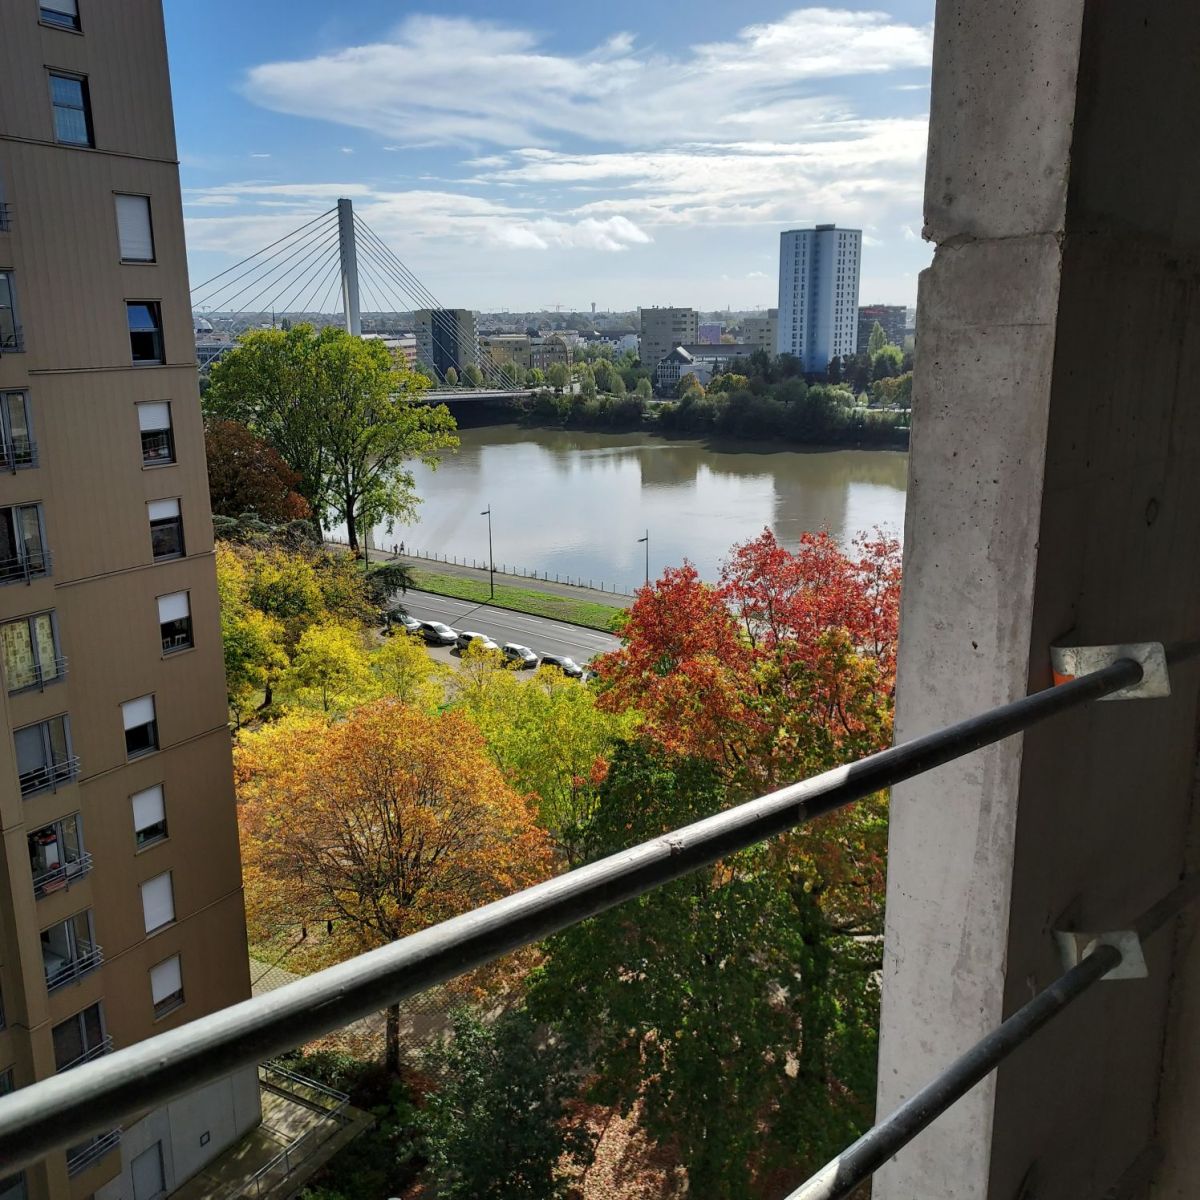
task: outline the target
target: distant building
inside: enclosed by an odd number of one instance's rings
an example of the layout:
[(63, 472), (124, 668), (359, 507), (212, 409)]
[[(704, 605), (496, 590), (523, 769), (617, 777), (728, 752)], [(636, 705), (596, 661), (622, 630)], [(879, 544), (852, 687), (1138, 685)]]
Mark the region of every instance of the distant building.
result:
[(444, 378), (447, 370), (452, 367), (460, 377), (466, 366), (480, 364), (479, 343), (475, 313), (469, 310), (453, 309), (424, 309), (415, 311), (417, 361), (431, 369), (439, 380)]
[(641, 309), (641, 333), (639, 345), (639, 357), (643, 365), (652, 368), (671, 352), (676, 346), (698, 342), (698, 322), (696, 310), (689, 308), (653, 308)]
[(700, 343), (688, 344), (682, 347), (696, 363), (709, 368), (714, 374), (727, 369), (736, 369), (739, 363), (744, 363), (754, 352), (764, 347), (743, 342), (741, 343), (721, 343), (713, 345)]
[(833, 225), (819, 225), (812, 229), (791, 230), (781, 233), (777, 352), (796, 356), (807, 373), (824, 372), (832, 358), (855, 353), (858, 345), (858, 304), (862, 231), (839, 228)]
[(544, 371), (550, 366), (559, 362), (569, 366), (572, 360), (571, 348), (566, 339), (556, 333), (532, 338), (530, 352), (531, 366)]
[(765, 315), (743, 318), (740, 341), (764, 350), (773, 357), (777, 352), (779, 317), (779, 308), (769, 308)]
[(709, 367), (696, 362), (691, 353), (681, 346), (677, 346), (665, 355), (657, 364), (654, 370), (654, 386), (656, 391), (663, 395), (673, 395), (677, 390), (680, 379), (689, 374), (696, 375), (701, 384), (706, 384), (711, 380), (713, 373)]
[(703, 344), (719, 344), (724, 330), (723, 324), (719, 322), (703, 323), (698, 325), (696, 342)]
[(531, 337), (527, 334), (502, 333), (481, 336), (479, 340), (481, 354), (496, 368), (510, 362), (527, 371), (532, 365), (531, 352)]
[(396, 358), (402, 358), (409, 368), (415, 367), (418, 355), (416, 334), (370, 333), (362, 333), (362, 340), (379, 340)]
[(889, 342), (899, 347), (904, 347), (906, 338), (907, 310), (905, 306), (882, 305), (878, 304), (858, 307), (858, 349), (865, 349), (875, 323), (879, 322)]

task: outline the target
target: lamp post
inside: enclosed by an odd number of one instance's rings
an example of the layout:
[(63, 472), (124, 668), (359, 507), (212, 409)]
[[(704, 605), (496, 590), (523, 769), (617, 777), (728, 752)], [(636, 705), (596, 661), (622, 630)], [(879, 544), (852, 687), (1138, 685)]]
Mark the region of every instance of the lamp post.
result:
[(649, 586), (649, 535), (647, 529), (644, 537), (637, 539), (639, 544), (645, 544), (645, 585)]
[(490, 506), (479, 515), (485, 515), (488, 519), (489, 563), (489, 592), (490, 598), (494, 598), (494, 559), (492, 547), (492, 529), (491, 510)]

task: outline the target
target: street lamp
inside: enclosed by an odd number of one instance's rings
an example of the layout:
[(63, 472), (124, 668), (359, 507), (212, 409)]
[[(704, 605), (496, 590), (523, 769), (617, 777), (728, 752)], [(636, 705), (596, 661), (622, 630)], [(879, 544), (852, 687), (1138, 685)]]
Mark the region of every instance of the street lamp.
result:
[(492, 529), (491, 510), (490, 503), (488, 508), (479, 514), (488, 517), (489, 562), (490, 589), (489, 592), (490, 598), (494, 598), (494, 559), (492, 547)]
[(645, 544), (645, 585), (649, 586), (649, 535), (647, 529), (644, 537), (637, 539), (639, 544)]

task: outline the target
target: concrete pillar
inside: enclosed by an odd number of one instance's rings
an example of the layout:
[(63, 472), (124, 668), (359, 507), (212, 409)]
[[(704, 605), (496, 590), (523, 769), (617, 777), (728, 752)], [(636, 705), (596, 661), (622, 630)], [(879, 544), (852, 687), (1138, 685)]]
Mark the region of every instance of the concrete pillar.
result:
[[(1200, 174), (1193, 151), (1200, 107), (1200, 10), (1192, 0), (1120, 5), (1099, 0), (938, 0), (924, 231), (938, 249), (921, 282), (898, 686), (897, 740), (908, 738), (1049, 684), (1047, 646), (1059, 636), (1090, 644), (1200, 636), (1200, 222)], [(895, 1106), (1059, 973), (1053, 928), (1116, 929), (1175, 883), (1184, 867), (1196, 746), (1197, 670), (1179, 670), (1170, 700), (1102, 703), (895, 789), (893, 795), (879, 1092), (880, 1114)], [(1148, 948), (1149, 980), (1103, 984), (932, 1127), (877, 1176), (875, 1200), (1069, 1199), (1137, 1194), (1170, 1141), (1156, 1125), (1168, 1005), (1184, 1006), (1172, 992), (1172, 935), (1164, 932)]]

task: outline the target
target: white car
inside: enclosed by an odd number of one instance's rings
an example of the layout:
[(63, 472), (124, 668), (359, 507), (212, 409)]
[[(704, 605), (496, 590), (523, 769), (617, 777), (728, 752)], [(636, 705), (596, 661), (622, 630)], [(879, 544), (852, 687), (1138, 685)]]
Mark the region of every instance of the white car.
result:
[(493, 651), (500, 651), (499, 645), (487, 635), (473, 631), (463, 631), (457, 635), (457, 647), (461, 653), (466, 651), (473, 644), (479, 644), (484, 650)]
[(427, 643), (435, 645), (455, 645), (458, 635), (456, 631), (443, 623), (438, 621), (422, 621), (420, 630), (422, 635)]
[(501, 651), (507, 661), (519, 669), (529, 669), (537, 666), (538, 657), (531, 649), (523, 645), (514, 643), (506, 643), (501, 647)]

